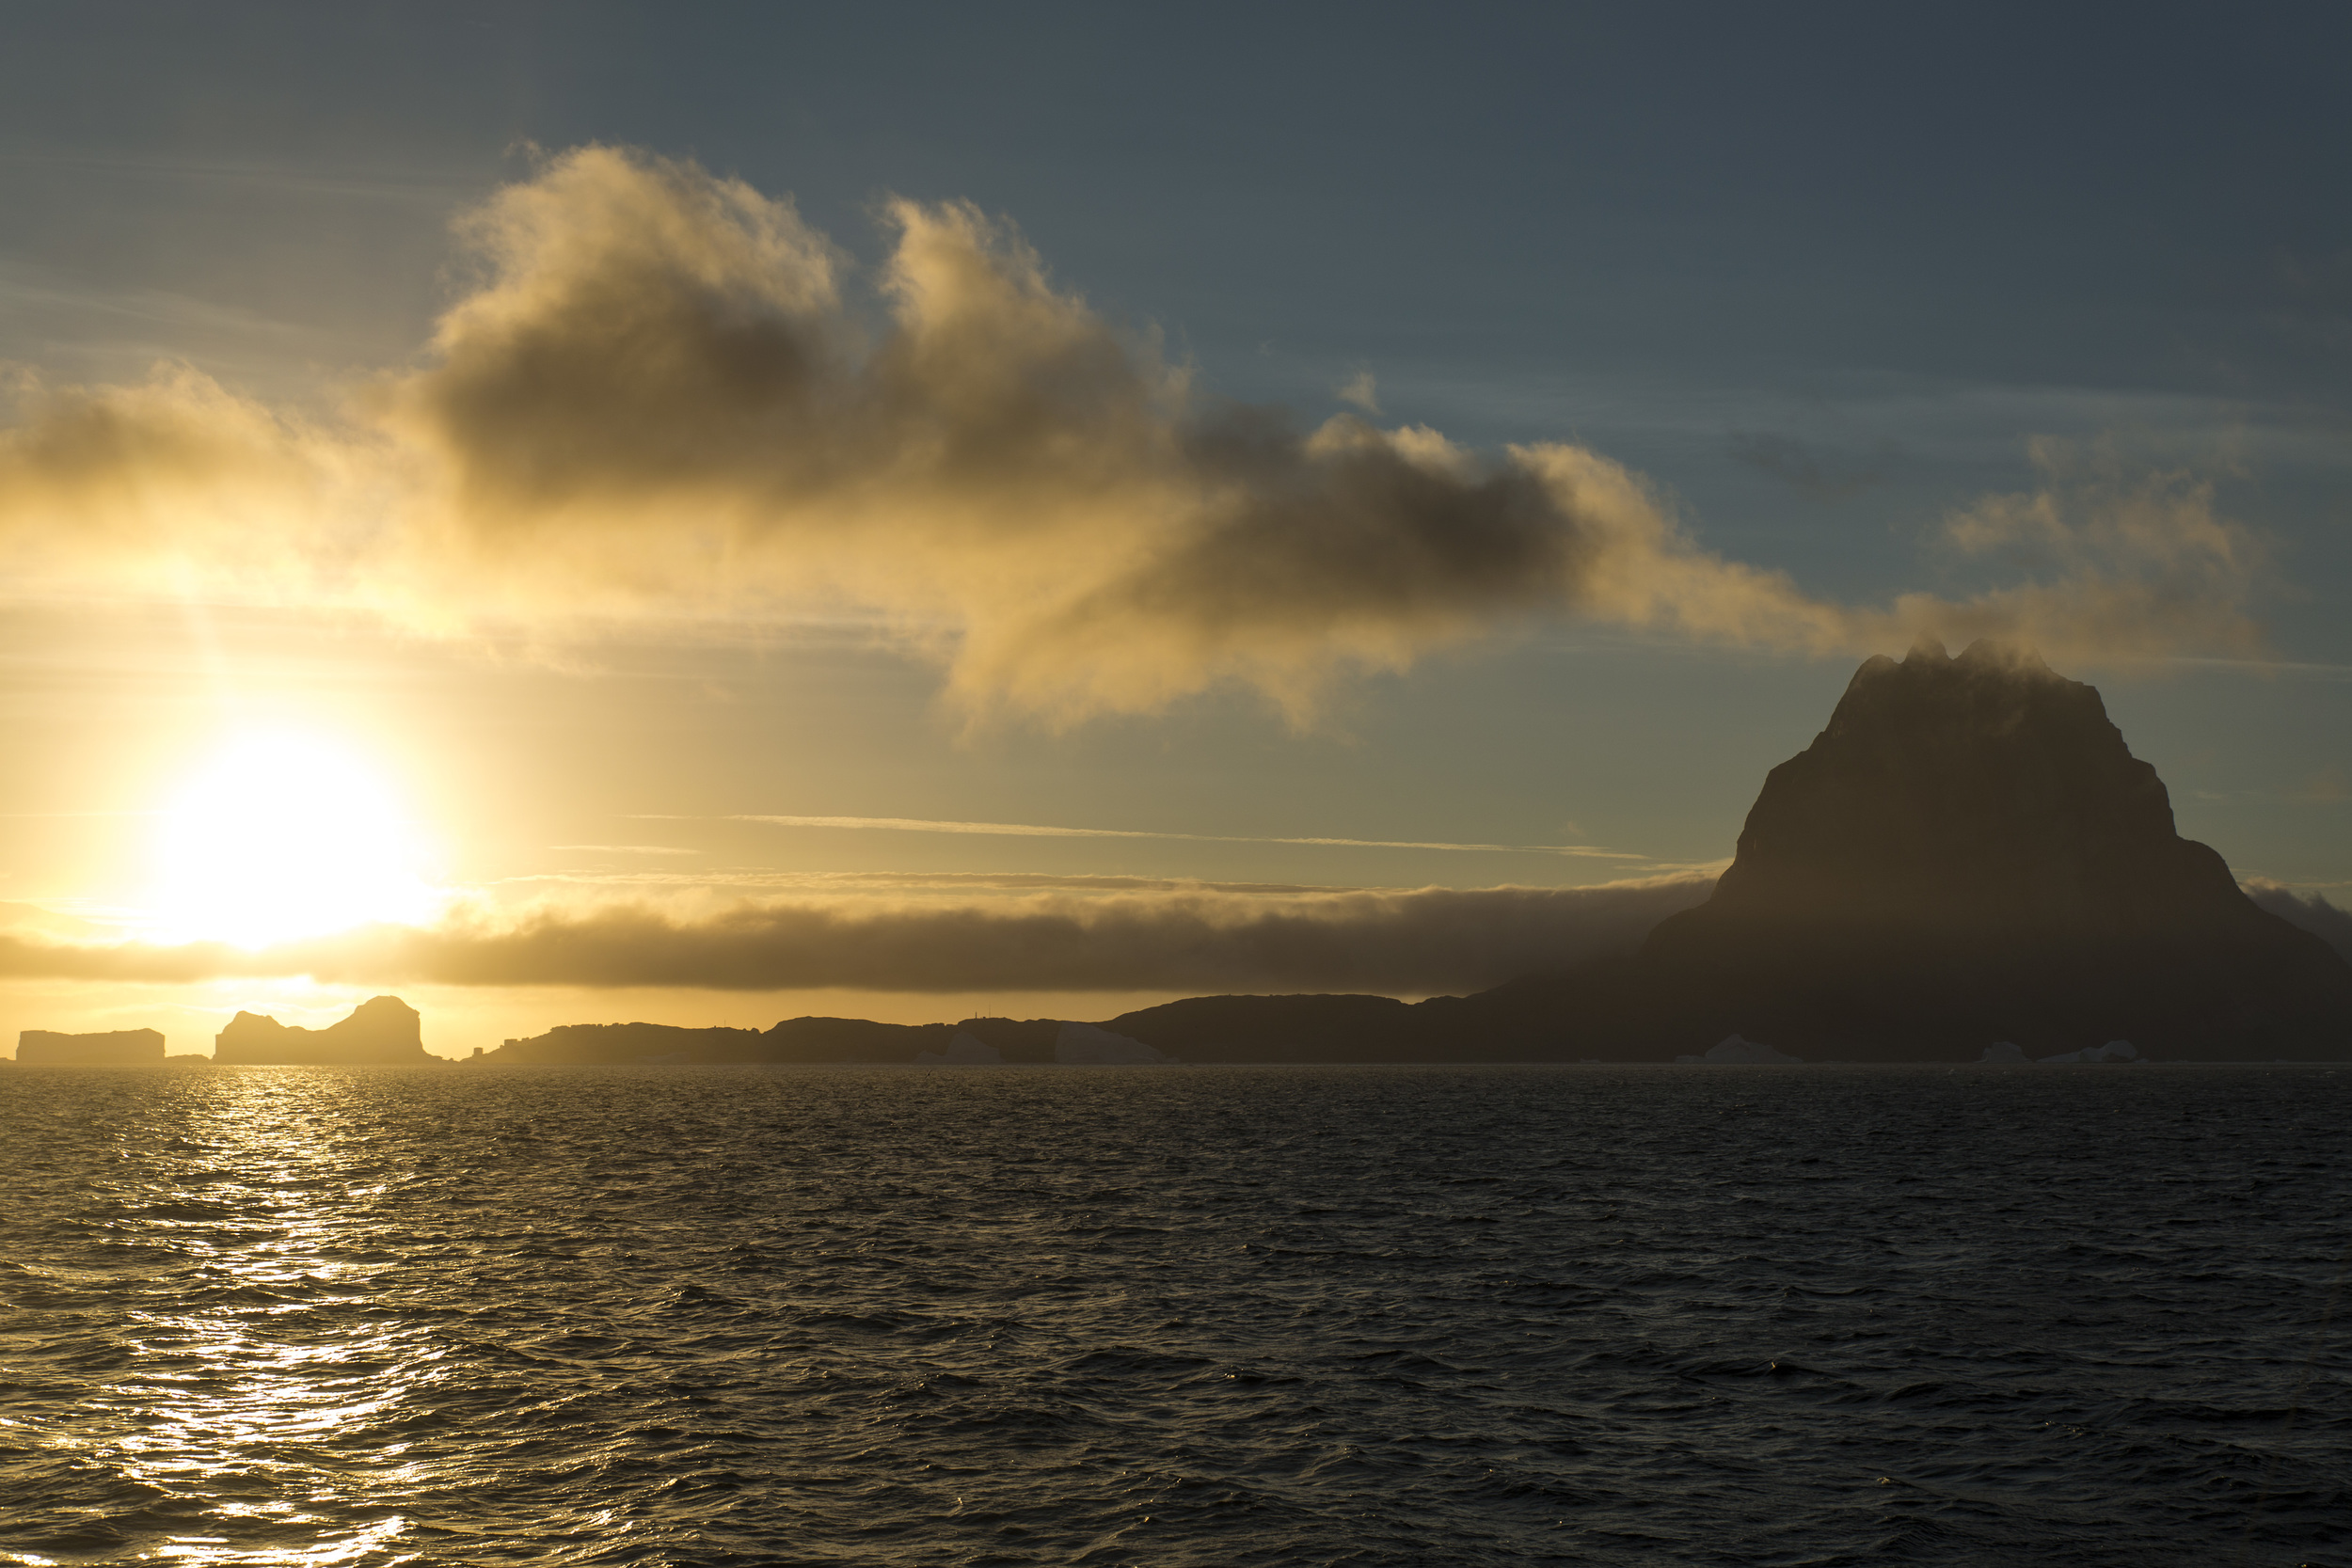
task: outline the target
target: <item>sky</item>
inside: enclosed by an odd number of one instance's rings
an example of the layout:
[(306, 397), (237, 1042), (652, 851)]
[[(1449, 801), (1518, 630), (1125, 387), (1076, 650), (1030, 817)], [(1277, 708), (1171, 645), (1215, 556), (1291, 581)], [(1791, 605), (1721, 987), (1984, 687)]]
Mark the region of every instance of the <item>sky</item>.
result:
[(241, 1007), (316, 1025), (388, 990), (423, 1011), (428, 1048), (451, 1055), (564, 1022), (1082, 1017), (1209, 990), (1461, 991), (1618, 941), (1706, 891), (1767, 770), (1810, 742), (1860, 659), (1927, 636), (2021, 641), (2086, 681), (2170, 788), (2179, 823), (2249, 878), (2318, 894), (2352, 886), (2352, 114), (2333, 78), (2352, 36), (2341, 8), (1095, 7), (12, 6), (0, 36), (0, 697), (14, 742), (0, 798), (0, 1042), (24, 1028), (156, 1027), (192, 1053)]

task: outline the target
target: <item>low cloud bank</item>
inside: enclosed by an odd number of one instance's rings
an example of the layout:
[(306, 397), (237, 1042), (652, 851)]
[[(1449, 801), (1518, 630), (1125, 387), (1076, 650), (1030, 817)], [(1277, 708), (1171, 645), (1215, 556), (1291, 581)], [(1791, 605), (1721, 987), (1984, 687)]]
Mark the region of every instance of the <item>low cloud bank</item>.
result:
[(185, 983), (219, 977), (306, 974), (322, 983), (787, 990), (834, 989), (920, 992), (1047, 990), (1192, 991), (1345, 990), (1411, 993), (1467, 991), (1637, 943), (1658, 921), (1708, 896), (1714, 878), (1688, 875), (1570, 889), (1357, 891), (1266, 896), (1204, 891), (1082, 897), (1055, 895), (961, 904), (753, 903), (698, 919), (678, 919), (643, 904), (531, 915), (508, 926), (453, 924), (436, 928), (380, 927), (250, 952), (215, 943), (69, 945), (0, 936), (0, 975)]
[[(2184, 475), (2133, 482), (2045, 460), (2041, 489), (1988, 499), (1949, 518), (1946, 542), (1961, 554), (2015, 562), (2016, 586), (1962, 602), (1908, 594), (1883, 610), (1843, 607), (1698, 546), (1651, 483), (1598, 453), (1560, 442), (1477, 454), (1422, 426), (1382, 429), (1351, 413), (1317, 424), (1205, 395), (1149, 334), (1119, 330), (1061, 286), (1011, 228), (965, 203), (888, 203), (892, 252), (864, 293), (847, 256), (780, 200), (687, 163), (596, 146), (564, 153), (460, 222), (482, 281), (445, 314), (418, 365), (367, 381), (335, 420), (269, 408), (182, 367), (136, 387), (70, 388), (22, 379), (16, 426), (0, 434), (0, 550), (15, 570), (130, 592), (195, 592), (363, 607), (441, 630), (612, 613), (773, 618), (848, 599), (946, 662), (950, 694), (975, 713), (1006, 708), (1060, 724), (1107, 711), (1150, 711), (1219, 683), (1256, 687), (1302, 721), (1339, 673), (1391, 668), (1531, 615), (1559, 613), (1727, 643), (1838, 654), (1904, 647), (1922, 634), (2036, 643), (2054, 657), (2253, 647), (2247, 600), (2260, 562), (2249, 537)], [(1370, 417), (1379, 409), (1368, 374), (1342, 393)]]
[(2280, 883), (2259, 879), (2244, 883), (2245, 891), (2259, 907), (2326, 941), (2348, 960), (2352, 960), (2352, 912), (2335, 906), (2323, 894), (2298, 895)]

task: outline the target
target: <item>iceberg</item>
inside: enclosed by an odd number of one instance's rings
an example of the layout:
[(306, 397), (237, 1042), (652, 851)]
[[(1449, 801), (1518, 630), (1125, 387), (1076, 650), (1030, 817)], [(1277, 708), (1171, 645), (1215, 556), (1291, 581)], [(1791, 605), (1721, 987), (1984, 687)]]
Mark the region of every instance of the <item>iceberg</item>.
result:
[(1735, 1032), (1702, 1054), (1683, 1054), (1677, 1057), (1677, 1064), (1697, 1065), (1777, 1065), (1801, 1063), (1803, 1059), (1778, 1051), (1770, 1045), (1748, 1040)]
[(2069, 1065), (2138, 1062), (2140, 1058), (2137, 1048), (2128, 1040), (2117, 1039), (2108, 1041), (2103, 1047), (2041, 1058), (2042, 1065)]
[(1060, 1065), (1170, 1065), (1175, 1060), (1142, 1041), (1084, 1022), (1063, 1022), (1057, 1035), (1054, 1060)]
[(954, 1036), (944, 1053), (922, 1052), (915, 1057), (915, 1064), (923, 1066), (982, 1066), (1002, 1065), (1003, 1059), (1001, 1052), (978, 1039), (967, 1032), (959, 1030)]

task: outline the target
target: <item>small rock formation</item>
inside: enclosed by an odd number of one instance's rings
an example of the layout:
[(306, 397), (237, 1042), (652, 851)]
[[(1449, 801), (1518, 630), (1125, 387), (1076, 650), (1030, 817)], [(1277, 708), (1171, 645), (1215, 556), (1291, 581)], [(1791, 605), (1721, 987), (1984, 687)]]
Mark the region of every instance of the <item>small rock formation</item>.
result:
[(16, 1061), (24, 1065), (69, 1065), (88, 1066), (161, 1065), (165, 1060), (166, 1036), (151, 1028), (75, 1034), (40, 1030), (21, 1031)]
[(377, 996), (358, 1006), (350, 1016), (322, 1030), (284, 1026), (269, 1016), (240, 1011), (216, 1037), (214, 1062), (220, 1064), (253, 1065), (424, 1065), (439, 1062), (421, 1048), (420, 1014), (395, 996)]
[(1085, 1022), (1064, 1022), (1057, 1035), (1054, 1061), (1062, 1065), (1168, 1065), (1174, 1059), (1140, 1040)]
[(957, 1031), (944, 1053), (921, 1052), (914, 1061), (918, 1066), (994, 1066), (1004, 1064), (1002, 1053), (966, 1032)]
[(1680, 1054), (1676, 1059), (1679, 1065), (1785, 1065), (1801, 1063), (1802, 1058), (1781, 1053), (1770, 1045), (1748, 1040), (1735, 1032), (1702, 1054)]
[(2030, 1060), (2020, 1047), (2011, 1041), (1999, 1041), (1988, 1046), (1980, 1056), (1979, 1065), (1995, 1065), (2010, 1066), (2029, 1065)]

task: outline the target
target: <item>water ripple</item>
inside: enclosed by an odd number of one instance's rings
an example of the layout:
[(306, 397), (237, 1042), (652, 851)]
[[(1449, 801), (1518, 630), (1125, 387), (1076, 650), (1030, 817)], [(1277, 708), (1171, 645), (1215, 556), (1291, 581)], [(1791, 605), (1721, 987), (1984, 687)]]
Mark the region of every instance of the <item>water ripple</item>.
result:
[(16, 1069), (0, 1075), (0, 1138), (10, 1165), (0, 1275), (0, 1553), (23, 1563), (822, 1564), (2223, 1563), (2249, 1539), (2249, 1563), (2317, 1562), (2344, 1543), (2352, 1357), (2314, 1334), (2345, 1235), (2350, 1078), (2318, 1070), (2088, 1069), (2080, 1072), (1548, 1069), (164, 1070)]

